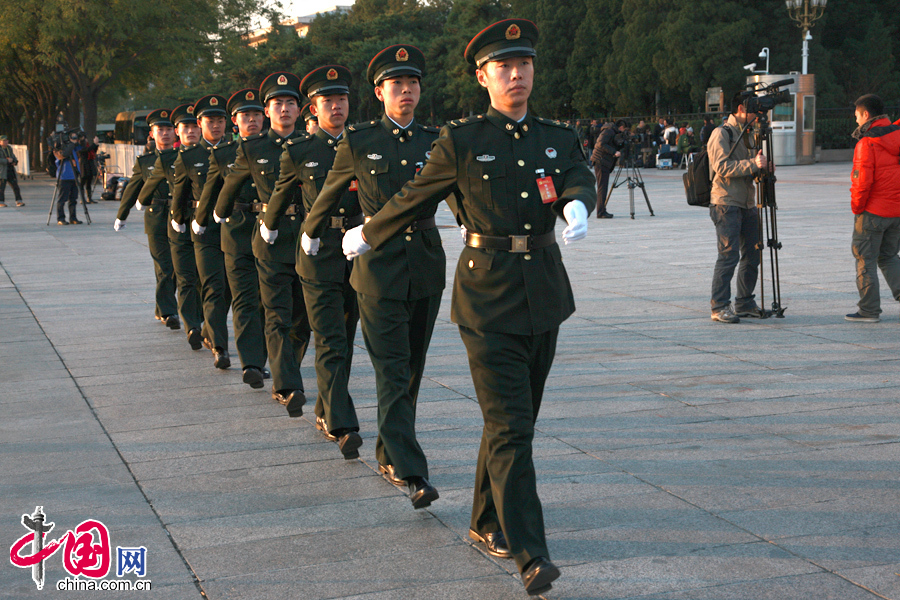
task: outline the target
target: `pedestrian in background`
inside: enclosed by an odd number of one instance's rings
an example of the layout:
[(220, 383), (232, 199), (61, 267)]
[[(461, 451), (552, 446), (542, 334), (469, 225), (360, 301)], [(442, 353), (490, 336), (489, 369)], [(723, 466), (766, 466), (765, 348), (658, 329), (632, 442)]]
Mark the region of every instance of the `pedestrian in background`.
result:
[(9, 144), (7, 135), (0, 135), (0, 207), (6, 207), (5, 200), (5, 189), (8, 181), (14, 193), (17, 208), (24, 206), (17, 178), (16, 170), (17, 160)]

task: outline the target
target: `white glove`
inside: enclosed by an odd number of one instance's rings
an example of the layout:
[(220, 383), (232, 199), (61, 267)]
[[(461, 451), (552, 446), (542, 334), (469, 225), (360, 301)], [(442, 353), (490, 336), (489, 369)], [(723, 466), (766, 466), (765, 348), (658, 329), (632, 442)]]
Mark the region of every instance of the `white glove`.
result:
[(263, 239), (270, 245), (274, 244), (278, 237), (278, 230), (270, 230), (265, 226), (264, 222), (260, 221), (260, 233)]
[(124, 220), (121, 220), (117, 218), (114, 223), (114, 230), (116, 231), (120, 231), (120, 230), (125, 228), (126, 224)]
[(144, 210), (144, 207), (139, 201), (135, 203), (135, 209), (140, 212)]
[(225, 221), (226, 220), (220, 217), (219, 217), (215, 211), (213, 211), (213, 216), (214, 220), (217, 224), (221, 223)]
[(362, 232), (363, 226), (362, 224), (347, 231), (344, 236), (342, 242), (342, 248), (347, 260), (351, 260), (356, 257), (361, 255), (371, 249), (370, 245), (364, 241)]
[(305, 232), (303, 232), (301, 238), (301, 247), (307, 256), (316, 256), (320, 246), (320, 238), (309, 238)]
[(465, 225), (461, 225), (460, 228), (460, 233), (464, 244), (466, 243), (467, 227), (466, 229)]
[(172, 229), (179, 233), (184, 233), (188, 230), (185, 224), (181, 224), (177, 223), (174, 219), (171, 222)]
[(191, 227), (193, 232), (197, 235), (201, 235), (205, 232), (206, 228), (207, 227), (200, 226), (195, 219), (192, 222)]
[(564, 229), (562, 233), (562, 238), (566, 244), (580, 240), (586, 237), (587, 229), (587, 209), (583, 203), (577, 200), (572, 200), (565, 205), (563, 209), (563, 214), (569, 226)]

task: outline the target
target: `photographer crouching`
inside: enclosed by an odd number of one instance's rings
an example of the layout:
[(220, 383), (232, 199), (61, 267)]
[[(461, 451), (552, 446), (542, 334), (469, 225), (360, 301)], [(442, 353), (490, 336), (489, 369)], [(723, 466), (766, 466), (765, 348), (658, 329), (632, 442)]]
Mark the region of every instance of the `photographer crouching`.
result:
[(627, 121), (621, 119), (614, 123), (604, 124), (595, 143), (591, 157), (597, 181), (597, 219), (603, 218), (608, 219), (613, 218), (613, 214), (606, 211), (609, 179), (610, 174), (615, 167), (622, 150), (629, 138)]
[[(79, 153), (83, 148), (78, 144), (79, 134), (77, 130), (69, 130), (67, 134), (67, 140), (55, 146), (52, 153), (56, 160), (58, 188), (57, 213), (58, 219), (58, 225), (82, 224), (76, 217), (77, 202), (79, 194), (80, 169)], [(66, 221), (64, 207), (68, 202), (69, 221)]]

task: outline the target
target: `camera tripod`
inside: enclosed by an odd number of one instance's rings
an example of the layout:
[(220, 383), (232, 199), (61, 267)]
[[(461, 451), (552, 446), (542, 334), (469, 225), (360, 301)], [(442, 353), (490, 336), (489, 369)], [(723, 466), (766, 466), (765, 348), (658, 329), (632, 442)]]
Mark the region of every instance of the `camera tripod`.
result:
[[(777, 207), (775, 191), (776, 176), (770, 167), (759, 172), (756, 177), (757, 189), (757, 208), (759, 216), (759, 241), (757, 247), (760, 253), (760, 268), (759, 275), (761, 312), (764, 319), (769, 317), (784, 318), (785, 307), (781, 303), (780, 274), (778, 252), (782, 247), (777, 234)], [(756, 139), (755, 147), (762, 149), (764, 155), (770, 162), (773, 155), (772, 144), (772, 130), (766, 112), (758, 113), (754, 128)], [(769, 256), (773, 298), (770, 311), (765, 309), (764, 247), (769, 248)]]
[[(619, 166), (612, 184), (607, 195), (606, 202), (607, 207), (614, 189), (626, 184), (629, 192), (630, 216), (633, 221), (635, 215), (634, 188), (641, 188), (644, 198), (651, 216), (655, 216), (642, 178), (633, 161), (625, 159)], [(620, 180), (623, 170), (626, 170), (626, 176), (620, 183)]]
[[(76, 184), (84, 211), (87, 224), (90, 225), (92, 223), (85, 197), (84, 191), (81, 185), (81, 178), (79, 169), (77, 168), (75, 158), (66, 160), (71, 160), (70, 164), (73, 170)], [(60, 189), (61, 177), (63, 165), (65, 160), (57, 167), (56, 184), (48, 213), (48, 217), (47, 226), (49, 226), (51, 221), (54, 208), (56, 205)]]

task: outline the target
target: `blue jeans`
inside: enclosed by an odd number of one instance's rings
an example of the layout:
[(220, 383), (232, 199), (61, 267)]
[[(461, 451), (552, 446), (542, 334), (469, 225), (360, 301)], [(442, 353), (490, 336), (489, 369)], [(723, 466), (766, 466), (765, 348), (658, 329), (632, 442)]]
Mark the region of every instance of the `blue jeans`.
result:
[(710, 216), (716, 228), (718, 244), (718, 256), (713, 275), (711, 295), (711, 310), (715, 312), (729, 305), (731, 298), (731, 281), (736, 266), (740, 264), (737, 280), (737, 293), (735, 299), (735, 311), (752, 308), (755, 304), (753, 292), (757, 281), (760, 258), (760, 251), (757, 247), (759, 240), (759, 216), (756, 208), (747, 209), (734, 206), (710, 205)]
[(876, 268), (880, 268), (895, 300), (900, 299), (900, 258), (897, 253), (900, 248), (900, 217), (883, 217), (865, 212), (855, 216), (854, 232), (852, 238), (852, 251), (857, 260), (857, 284), (860, 298), (858, 305), (860, 315), (868, 317), (877, 316), (881, 314), (879, 283)]

